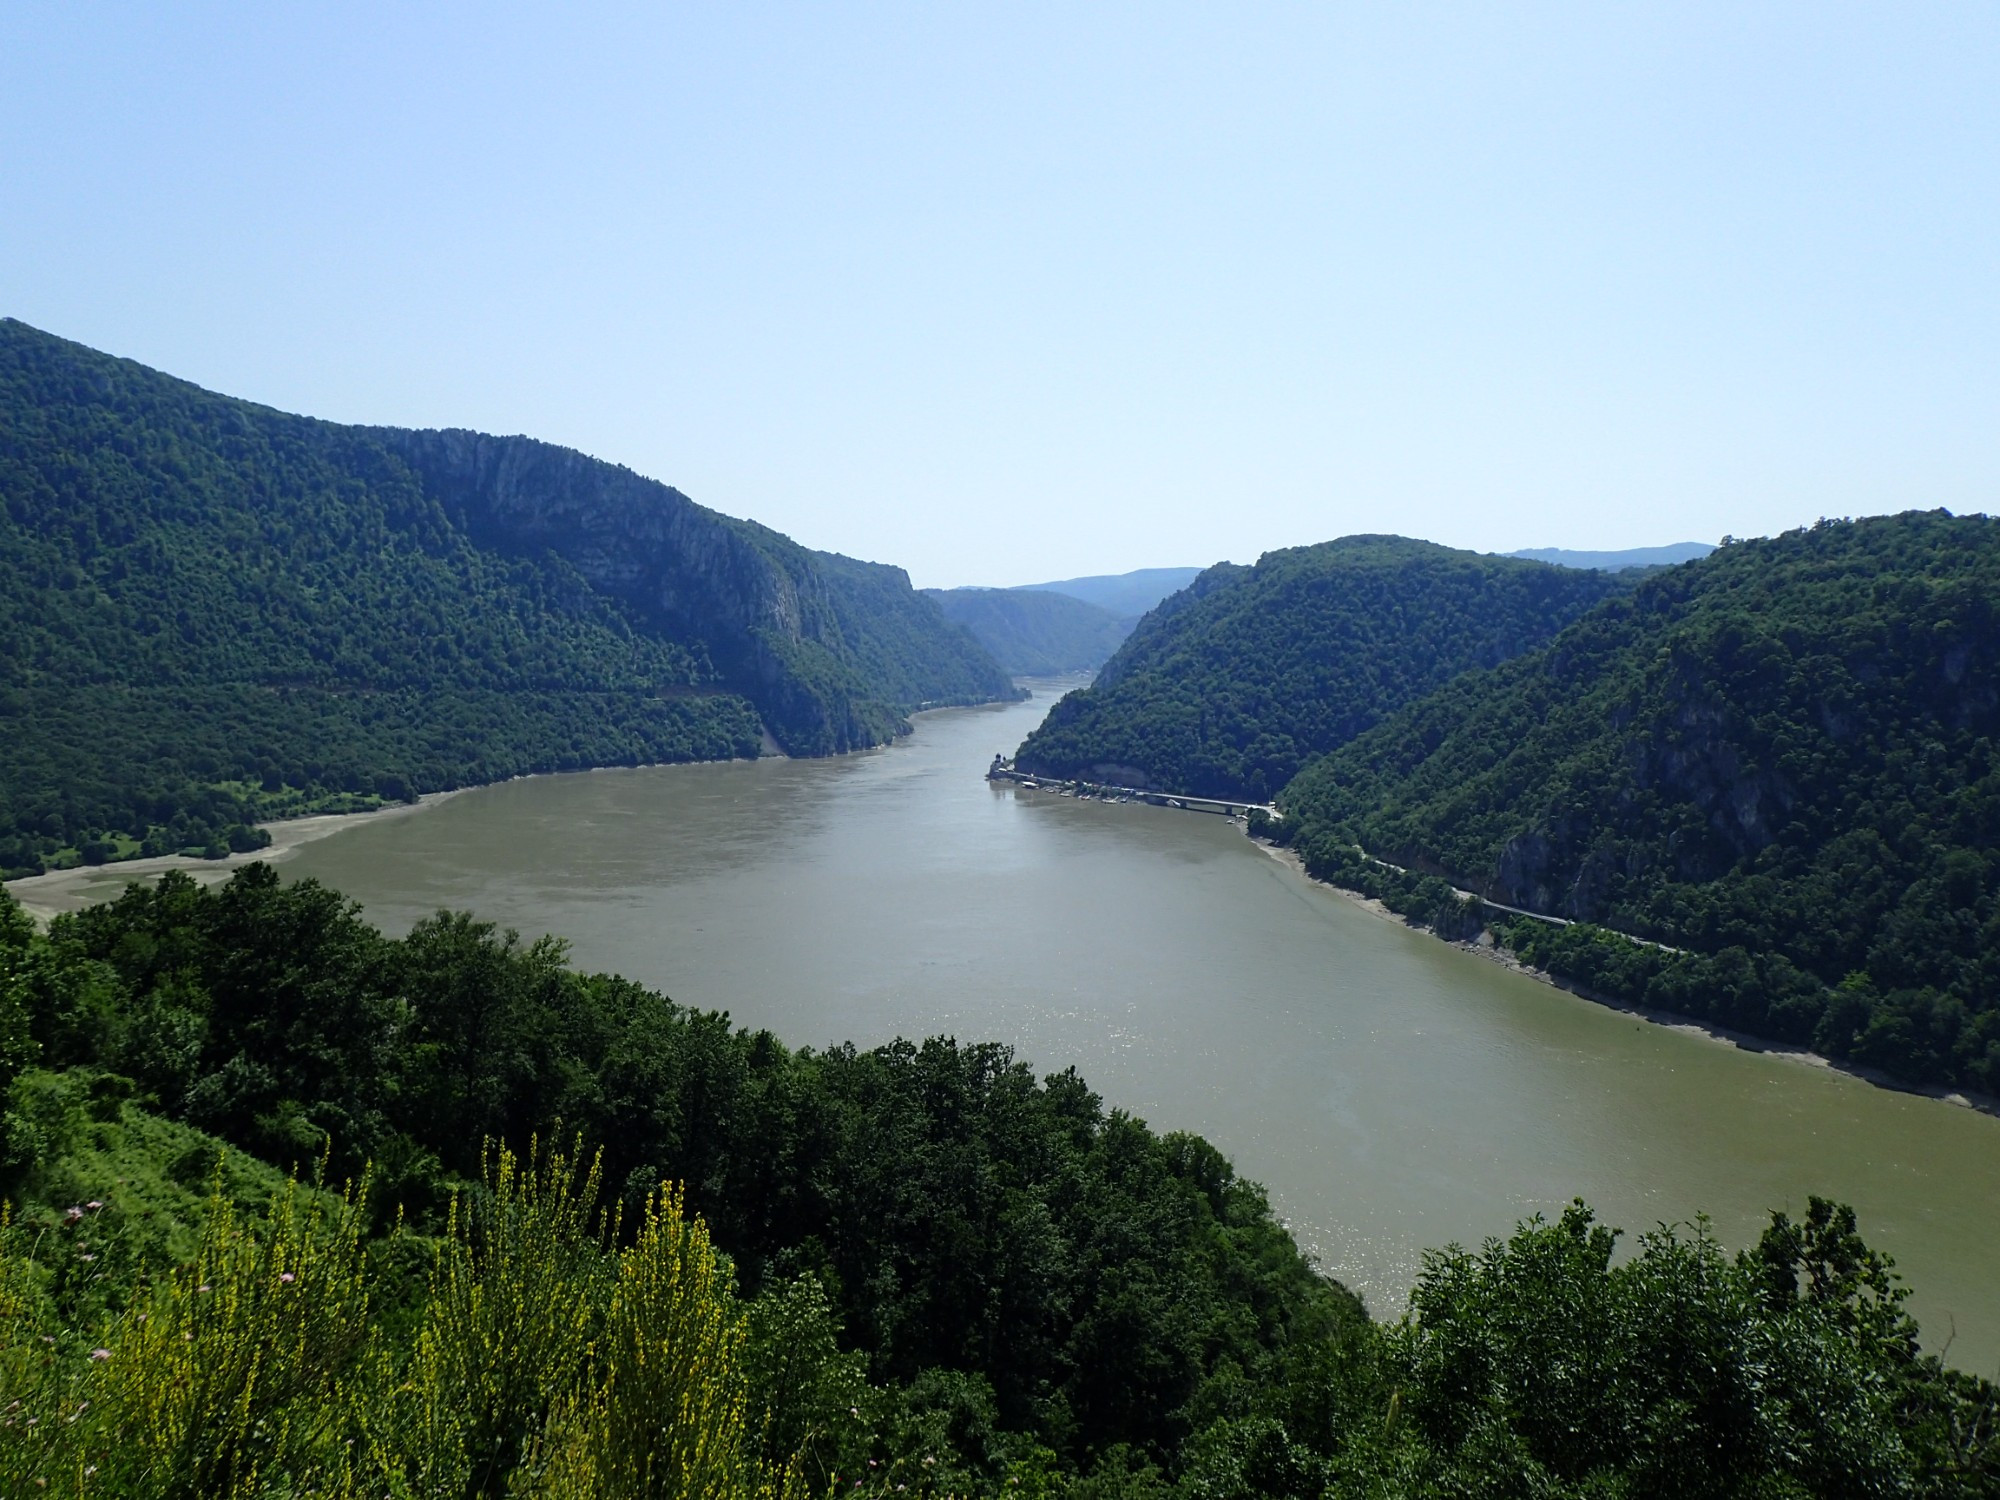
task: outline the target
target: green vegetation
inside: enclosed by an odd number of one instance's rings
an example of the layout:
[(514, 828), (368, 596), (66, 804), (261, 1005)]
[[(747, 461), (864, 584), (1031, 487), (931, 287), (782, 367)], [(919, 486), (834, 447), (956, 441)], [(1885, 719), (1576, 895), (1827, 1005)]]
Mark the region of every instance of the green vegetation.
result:
[[(416, 1227), (440, 1227), (455, 1183), (479, 1179), (482, 1138), (520, 1143), (573, 1131), (602, 1144), (601, 1176), (629, 1221), (660, 1181), (678, 1181), (730, 1257), (741, 1289), (750, 1298), (812, 1275), (876, 1379), (929, 1404), (895, 1417), (919, 1437), (941, 1422), (982, 1434), (964, 1461), (996, 1474), (1040, 1444), (1070, 1463), (1119, 1443), (1158, 1462), (1177, 1450), (1210, 1391), (1269, 1381), (1290, 1341), (1359, 1317), (1353, 1302), (1312, 1274), (1255, 1189), (1199, 1139), (1159, 1135), (1101, 1104), (1072, 1073), (1037, 1080), (1002, 1048), (945, 1041), (801, 1053), (613, 977), (576, 974), (553, 941), (524, 946), (467, 917), (440, 915), (397, 942), (382, 938), (336, 895), (310, 883), (282, 888), (267, 866), (251, 865), (211, 894), (179, 875), (53, 924), (46, 939), (18, 942), (10, 984), (25, 1008), (41, 1068), (115, 1075), (149, 1113), (204, 1131), (283, 1167), (329, 1157), (339, 1177), (374, 1161), (378, 1219), (398, 1205)], [(38, 1128), (24, 1115), (12, 1138), (17, 1159), (38, 1160)]]
[(1007, 672), (1022, 675), (1050, 675), (1096, 669), (1106, 661), (1130, 633), (1135, 621), (1070, 596), (1045, 590), (964, 588), (924, 591), (952, 621), (966, 628)]
[(762, 740), (756, 711), (737, 695), (664, 697), (642, 692), (464, 691), (429, 693), (408, 689), (366, 695), (205, 685), (182, 688), (106, 685), (78, 694), (50, 689), (1, 693), (0, 723), (21, 733), (2, 749), (0, 868), (9, 877), (72, 863), (181, 852), (212, 855), (269, 842), (253, 822), (318, 813), (360, 811), (438, 790), (535, 772), (757, 755)]
[(0, 319), (0, 872), (13, 875), (67, 862), (256, 844), (245, 825), (272, 816), (341, 809), (532, 771), (758, 754), (766, 727), (794, 754), (824, 753), (888, 739), (915, 706), (1011, 694), (1006, 676), (893, 569), (810, 552), (763, 528), (721, 517), (627, 471), (528, 440), (338, 427), (214, 395), (160, 374)]
[[(1311, 766), (1283, 793), (1284, 831), (1315, 872), (1345, 883), (1391, 887), (1405, 909), (1429, 919), (1449, 881), (1499, 902), (1579, 920), (1578, 928), (1512, 921), (1500, 930), (1523, 957), (1601, 993), (1797, 1043), (1911, 1080), (2000, 1092), (2000, 667), (2000, 521), (1935, 512), (1820, 525), (1769, 540), (1730, 544), (1703, 560), (1653, 575), (1569, 628), (1543, 651), (1458, 679)], [(1366, 863), (1357, 850), (1426, 875), (1392, 876)]]
[(2000, 1390), (1921, 1355), (1891, 1267), (1859, 1239), (1851, 1214), (1822, 1202), (1730, 1257), (1701, 1228), (1654, 1231), (1623, 1262), (1582, 1205), (1480, 1250), (1431, 1254), (1404, 1317), (1383, 1325), (1310, 1269), (1262, 1199), (1208, 1144), (1106, 1111), (1073, 1072), (1037, 1080), (1001, 1048), (948, 1042), (798, 1052), (615, 978), (576, 973), (555, 942), (528, 944), (447, 913), (386, 940), (331, 891), (252, 865), (212, 892), (180, 876), (54, 923), (44, 937), (0, 897), (0, 1192), (15, 1205), (0, 1235), (0, 1470), (8, 1492), (96, 1495), (1046, 1495), (1234, 1500), (1255, 1496), (1944, 1496), (2000, 1494)]
[(877, 744), (907, 728), (902, 714), (915, 708), (1013, 697), (1010, 680), (970, 637), (951, 627), (932, 603), (915, 593), (902, 569), (809, 550), (767, 527), (707, 511), (667, 486), (552, 444), (462, 431), (415, 431), (381, 428), (366, 432), (407, 465), (465, 534), (504, 556), (560, 559), (597, 592), (620, 603), (644, 632), (700, 645), (717, 679), (750, 697), (787, 753), (817, 756)]
[[(285, 1495), (800, 1496), (806, 1492), (806, 1452), (764, 1456), (789, 1395), (784, 1380), (757, 1382), (757, 1425), (745, 1366), (755, 1335), (699, 1220), (687, 1220), (672, 1188), (655, 1191), (629, 1240), (597, 1212), (597, 1177), (554, 1155), (519, 1164), (505, 1151), (439, 1236), (425, 1242), (403, 1231), (370, 1240), (366, 1183), (337, 1198), (290, 1183), (247, 1216), (217, 1174), (192, 1254), (119, 1281), (120, 1308), (86, 1322), (76, 1269), (123, 1245), (129, 1227), (114, 1205), (91, 1200), (47, 1223), (0, 1227), (0, 1374), (10, 1398), (0, 1422), (0, 1473), (9, 1494), (220, 1497)], [(422, 1287), (418, 1308), (383, 1306), (382, 1298)]]
[[(761, 527), (753, 528), (769, 544), (773, 538), (811, 561), (813, 573), (822, 580), (830, 610), (822, 641), (809, 636), (784, 638), (794, 650), (812, 650), (841, 664), (854, 678), (849, 698), (881, 705), (894, 712), (893, 733), (905, 732), (902, 712), (925, 708), (1018, 699), (1025, 696), (982, 646), (947, 621), (935, 603), (913, 589), (904, 569), (823, 553), (809, 553)], [(874, 740), (828, 744), (828, 752), (887, 739), (887, 733)]]
[(1287, 783), (1310, 756), (1341, 746), (1388, 714), (1471, 667), (1490, 666), (1547, 641), (1555, 632), (1624, 586), (1611, 576), (1462, 552), (1395, 537), (1361, 536), (1266, 554), (1253, 569), (1219, 564), (1147, 616), (1090, 689), (1064, 697), (1015, 757), (1022, 770), (1148, 785), (1197, 794), (1265, 799)]

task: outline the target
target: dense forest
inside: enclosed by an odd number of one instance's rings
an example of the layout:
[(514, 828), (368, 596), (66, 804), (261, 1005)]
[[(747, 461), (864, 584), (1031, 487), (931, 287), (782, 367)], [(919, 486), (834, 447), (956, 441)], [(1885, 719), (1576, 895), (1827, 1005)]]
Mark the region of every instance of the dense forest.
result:
[(53, 864), (255, 844), (254, 820), (312, 810), (337, 810), (530, 771), (758, 754), (766, 728), (791, 753), (818, 754), (885, 741), (917, 706), (1009, 696), (1007, 675), (894, 569), (808, 551), (763, 528), (717, 515), (631, 472), (527, 439), (337, 427), (228, 398), (0, 319), (0, 871), (12, 876)]
[(525, 944), (463, 914), (441, 914), (390, 941), (333, 891), (252, 864), (212, 891), (178, 875), (35, 930), (0, 897), (0, 1197), (0, 1477), (8, 1494), (421, 1494), (1065, 1494), (1069, 1496), (1969, 1496), (2000, 1493), (2000, 1391), (1921, 1355), (1892, 1265), (1867, 1249), (1849, 1212), (1820, 1201), (1731, 1257), (1700, 1227), (1650, 1231), (1627, 1257), (1582, 1205), (1482, 1248), (1429, 1255), (1405, 1314), (1383, 1323), (1311, 1268), (1263, 1199), (1210, 1145), (1107, 1109), (1073, 1071), (1039, 1078), (1001, 1047), (945, 1041), (800, 1051), (611, 976), (575, 972), (557, 941)]
[(1413, 914), (1457, 927), (1486, 918), (1455, 909), (1446, 881), (1495, 901), (1577, 920), (1571, 928), (1515, 920), (1501, 929), (1526, 959), (1602, 993), (1797, 1043), (1914, 1081), (2000, 1091), (2000, 521), (1935, 512), (1818, 525), (1773, 539), (1731, 543), (1702, 560), (1656, 573), (1571, 626), (1543, 650), (1456, 680), (1307, 768), (1283, 794), (1283, 832), (1318, 874), (1380, 893)]
[(446, 912), (392, 941), (332, 891), (251, 865), (212, 891), (176, 875), (36, 931), (0, 896), (0, 1196), (0, 1480), (9, 1495), (1052, 1495), (1233, 1500), (1255, 1496), (1947, 1496), (2000, 1494), (1999, 1390), (1920, 1354), (1899, 1283), (1845, 1210), (1819, 1201), (1730, 1256), (1699, 1226), (1651, 1231), (1627, 1256), (1582, 1205), (1478, 1249), (1432, 1253), (1403, 1315), (1380, 1322), (1308, 1265), (1256, 1189), (1198, 1137), (1160, 1134), (1098, 1100), (1073, 1072), (1038, 1078), (1003, 1048), (948, 1041), (799, 1051), (611, 976), (577, 973), (554, 940), (531, 944)]
[(1360, 536), (1267, 554), (1253, 567), (1218, 564), (1147, 615), (1090, 689), (1066, 696), (1020, 748), (1015, 760), (1026, 771), (1124, 782), (1198, 794), (1264, 799), (1285, 785), (1310, 757), (1344, 744), (1378, 720), (1469, 668), (1492, 665), (1544, 643), (1583, 612), (1627, 586), (1610, 575), (1467, 553), (1397, 537)]
[(1102, 665), (1128, 636), (1137, 622), (1076, 598), (1049, 590), (961, 588), (923, 591), (952, 620), (966, 628), (1006, 671), (1018, 675), (1048, 675), (1093, 670)]

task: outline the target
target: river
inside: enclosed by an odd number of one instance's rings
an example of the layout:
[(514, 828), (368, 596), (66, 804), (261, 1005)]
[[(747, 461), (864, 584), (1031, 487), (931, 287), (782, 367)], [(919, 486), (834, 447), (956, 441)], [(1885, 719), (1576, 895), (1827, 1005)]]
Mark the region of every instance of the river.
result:
[(561, 934), (581, 965), (623, 973), (801, 1045), (941, 1034), (1005, 1041), (1044, 1071), (1074, 1064), (1105, 1099), (1163, 1128), (1201, 1131), (1270, 1189), (1275, 1207), (1326, 1270), (1362, 1293), (1377, 1314), (1399, 1312), (1425, 1246), (1476, 1242), (1580, 1196), (1629, 1232), (1706, 1213), (1726, 1246), (1748, 1244), (1772, 1207), (1799, 1212), (1814, 1192), (1854, 1204), (1869, 1242), (1892, 1253), (1912, 1284), (1927, 1343), (1964, 1368), (2000, 1375), (2000, 1119), (1616, 1013), (1402, 927), (1303, 879), (1219, 817), (1134, 805), (1101, 805), (984, 783), (983, 767), (1036, 724), (1061, 684), (1039, 683), (1030, 703), (927, 714), (899, 745), (839, 760), (736, 763), (537, 777), (460, 794), (415, 817), (368, 823), (294, 851), (281, 868), (342, 888), (393, 931), (442, 906), (469, 909), (529, 935)]

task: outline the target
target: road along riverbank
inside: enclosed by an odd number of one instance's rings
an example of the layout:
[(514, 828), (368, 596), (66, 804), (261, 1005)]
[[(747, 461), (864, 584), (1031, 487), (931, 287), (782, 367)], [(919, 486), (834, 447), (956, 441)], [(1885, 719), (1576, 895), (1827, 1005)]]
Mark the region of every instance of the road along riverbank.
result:
[[(1726, 1028), (1700, 1018), (1634, 1004), (1528, 964), (1494, 940), (1490, 929), (1471, 940), (1448, 937), (1420, 921), (1401, 915), (1376, 898), (1311, 875), (1295, 851), (1253, 836), (1251, 842), (1305, 880), (1331, 891), (1372, 914), (1551, 987), (1652, 1024), (1699, 1037), (1736, 1049), (1775, 1057), (1842, 1074), (1881, 1088), (1918, 1096), (2000, 1117), (2000, 1097), (1963, 1090), (1912, 1084), (1880, 1070), (1824, 1056), (1808, 1048)], [(1498, 909), (1546, 921), (1563, 921), (1499, 905)], [(1460, 895), (1477, 899), (1474, 893), (1460, 891)]]

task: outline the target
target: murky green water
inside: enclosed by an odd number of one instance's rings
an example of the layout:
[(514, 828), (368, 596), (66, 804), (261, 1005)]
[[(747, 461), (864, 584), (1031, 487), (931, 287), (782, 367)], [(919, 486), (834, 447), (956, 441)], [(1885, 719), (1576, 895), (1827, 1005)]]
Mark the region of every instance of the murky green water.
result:
[(1218, 818), (1136, 806), (1107, 806), (989, 787), (980, 776), (993, 751), (1014, 747), (1049, 704), (1046, 691), (1030, 704), (928, 715), (905, 744), (852, 759), (670, 768), (534, 779), (467, 793), (417, 817), (361, 827), (299, 850), (282, 868), (346, 889), (393, 930), (440, 906), (469, 908), (530, 934), (564, 934), (584, 965), (619, 971), (802, 1044), (940, 1033), (1005, 1040), (1045, 1070), (1075, 1064), (1105, 1097), (1162, 1127), (1200, 1130), (1264, 1183), (1304, 1243), (1380, 1312), (1399, 1308), (1424, 1246), (1493, 1235), (1579, 1195), (1629, 1230), (1707, 1212), (1725, 1243), (1745, 1243), (1771, 1207), (1801, 1208), (1809, 1192), (1853, 1202), (1870, 1240), (1894, 1253), (1915, 1287), (1928, 1342), (1967, 1367), (2000, 1374), (2000, 1120), (1647, 1024), (1579, 1000), (1390, 923), (1303, 881)]

